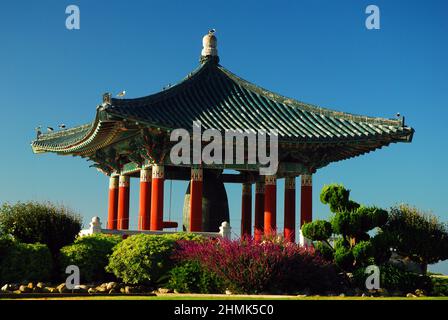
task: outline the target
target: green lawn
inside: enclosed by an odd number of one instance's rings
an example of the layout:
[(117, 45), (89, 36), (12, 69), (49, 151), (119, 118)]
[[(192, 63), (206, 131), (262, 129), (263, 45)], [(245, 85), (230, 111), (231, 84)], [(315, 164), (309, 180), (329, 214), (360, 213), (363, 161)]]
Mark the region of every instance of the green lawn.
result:
[(149, 296), (130, 295), (108, 296), (96, 296), (56, 297), (30, 298), (24, 297), (12, 299), (31, 300), (448, 300), (448, 297), (420, 297), (416, 298), (398, 297), (343, 297), (335, 296), (331, 297), (323, 296), (311, 296), (307, 297), (287, 296), (268, 296), (246, 295), (236, 295), (232, 296), (226, 295), (222, 295), (178, 294), (165, 294), (167, 295)]

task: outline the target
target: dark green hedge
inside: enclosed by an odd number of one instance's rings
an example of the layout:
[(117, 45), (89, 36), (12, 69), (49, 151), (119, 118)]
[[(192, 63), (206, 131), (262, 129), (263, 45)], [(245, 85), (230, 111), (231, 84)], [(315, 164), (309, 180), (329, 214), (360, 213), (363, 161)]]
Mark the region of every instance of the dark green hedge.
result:
[(36, 281), (46, 281), (50, 279), (52, 269), (53, 265), (51, 253), (46, 245), (37, 243), (35, 244), (29, 244), (21, 243), (10, 238), (2, 238), (0, 241), (0, 283), (16, 283)]

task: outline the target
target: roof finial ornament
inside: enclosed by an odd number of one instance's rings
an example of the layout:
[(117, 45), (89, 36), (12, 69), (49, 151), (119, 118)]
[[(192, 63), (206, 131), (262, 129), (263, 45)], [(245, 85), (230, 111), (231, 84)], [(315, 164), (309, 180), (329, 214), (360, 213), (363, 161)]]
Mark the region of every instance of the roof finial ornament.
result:
[(215, 35), (216, 31), (215, 29), (211, 29), (203, 38), (203, 48), (201, 52), (201, 56), (200, 61), (202, 64), (208, 61), (212, 61), (218, 64), (219, 60), (217, 46), (217, 39)]

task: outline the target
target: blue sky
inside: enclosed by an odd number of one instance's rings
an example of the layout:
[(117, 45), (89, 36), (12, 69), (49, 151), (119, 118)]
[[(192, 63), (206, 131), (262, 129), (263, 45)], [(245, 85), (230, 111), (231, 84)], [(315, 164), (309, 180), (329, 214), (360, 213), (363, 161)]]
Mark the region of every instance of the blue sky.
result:
[[(176, 82), (198, 66), (202, 36), (211, 28), (217, 29), (221, 64), (243, 78), (276, 92), (307, 102), (347, 112), (391, 118), (399, 111), (416, 131), (412, 144), (397, 144), (361, 157), (329, 165), (314, 176), (314, 218), (327, 218), (329, 209), (318, 202), (318, 194), (323, 185), (334, 182), (342, 183), (351, 189), (354, 200), (387, 208), (397, 203), (406, 202), (438, 215), (443, 221), (448, 221), (447, 198), (447, 174), (448, 58), (448, 5), (446, 1), (152, 1), (74, 1), (49, 0), (44, 2), (30, 1), (4, 1), (0, 13), (0, 107), (3, 120), (0, 127), (2, 182), (0, 186), (0, 202), (24, 200), (50, 200), (68, 205), (83, 215), (86, 225), (92, 216), (98, 215), (106, 221), (108, 178), (93, 170), (84, 159), (47, 154), (34, 156), (29, 145), (37, 125), (54, 126), (64, 122), (69, 127), (92, 121), (103, 92), (117, 93), (125, 88), (128, 97), (140, 97), (160, 90), (167, 84)], [(228, 185), (227, 190), (230, 200), (231, 222), (235, 232), (239, 233), (241, 185)], [(186, 183), (174, 182), (172, 186), (171, 219), (180, 221)], [(65, 28), (65, 8), (72, 3), (81, 9), (81, 30), (70, 31)], [(381, 11), (381, 30), (366, 30), (364, 23), (367, 16), (364, 12), (368, 4), (378, 5)], [(131, 227), (136, 227), (138, 204), (138, 181), (131, 183)], [(170, 182), (166, 182), (165, 220), (169, 215), (169, 198)], [(283, 203), (279, 200), (278, 209), (279, 228), (283, 226)], [(431, 269), (448, 273), (448, 262), (435, 266)], [(283, 182), (279, 182), (278, 198), (282, 199)]]

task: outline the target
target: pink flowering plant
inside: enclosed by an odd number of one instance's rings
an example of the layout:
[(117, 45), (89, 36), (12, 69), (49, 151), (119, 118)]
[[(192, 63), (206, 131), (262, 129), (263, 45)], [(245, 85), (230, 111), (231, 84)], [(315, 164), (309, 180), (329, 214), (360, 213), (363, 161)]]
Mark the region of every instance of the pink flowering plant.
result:
[(311, 248), (305, 248), (293, 243), (271, 241), (257, 242), (250, 238), (234, 240), (209, 240), (200, 242), (188, 241), (179, 241), (173, 258), (180, 262), (191, 261), (197, 262), (205, 269), (214, 273), (224, 281), (228, 289), (235, 293), (256, 293), (269, 292), (273, 293), (296, 292), (303, 290), (318, 292), (328, 290), (338, 284), (338, 276), (332, 264), (326, 261)]

